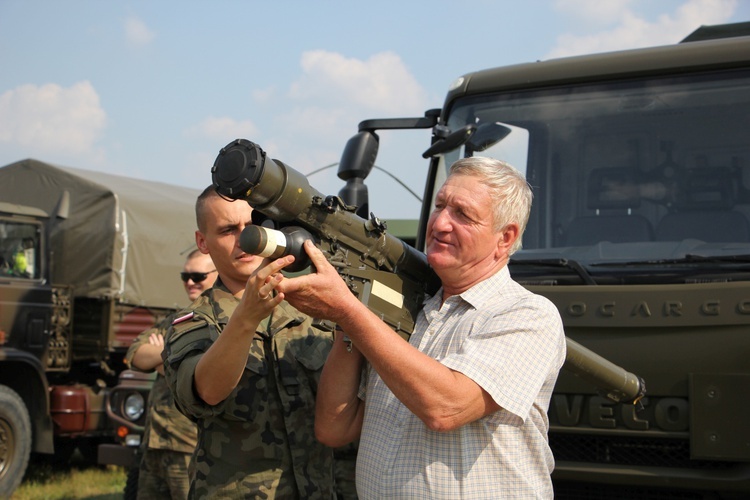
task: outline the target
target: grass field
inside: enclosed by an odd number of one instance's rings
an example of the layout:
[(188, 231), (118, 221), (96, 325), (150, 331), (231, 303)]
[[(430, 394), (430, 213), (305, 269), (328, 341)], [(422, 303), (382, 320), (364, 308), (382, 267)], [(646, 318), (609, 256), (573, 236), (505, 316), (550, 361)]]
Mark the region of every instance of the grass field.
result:
[(77, 499), (100, 500), (122, 500), (126, 479), (126, 470), (121, 467), (109, 466), (105, 467), (88, 465), (75, 462), (68, 466), (55, 465), (41, 461), (35, 461), (30, 463), (21, 485), (12, 496), (12, 500), (68, 500)]

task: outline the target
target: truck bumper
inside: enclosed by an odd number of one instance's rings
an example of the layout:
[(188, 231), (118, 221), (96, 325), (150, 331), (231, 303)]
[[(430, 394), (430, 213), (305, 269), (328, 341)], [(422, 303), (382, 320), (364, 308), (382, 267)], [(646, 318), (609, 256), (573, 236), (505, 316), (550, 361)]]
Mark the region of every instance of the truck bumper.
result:
[(108, 464), (129, 467), (135, 466), (137, 462), (136, 459), (137, 448), (128, 447), (123, 445), (115, 444), (100, 444), (98, 447), (98, 454), (97, 456), (99, 464)]

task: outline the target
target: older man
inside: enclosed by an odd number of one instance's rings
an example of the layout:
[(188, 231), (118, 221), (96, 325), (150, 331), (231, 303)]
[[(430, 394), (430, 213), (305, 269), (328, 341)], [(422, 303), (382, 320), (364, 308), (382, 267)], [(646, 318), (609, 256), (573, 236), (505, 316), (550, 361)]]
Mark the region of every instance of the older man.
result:
[[(511, 166), (493, 159), (474, 157), (456, 161), (438, 194), (426, 234), (428, 261), (442, 281), (442, 288), (424, 304), (409, 342), (403, 340), (352, 295), (337, 274), (311, 242), (304, 244), (318, 272), (285, 280), (277, 287), (295, 307), (311, 315), (335, 321), (354, 345), (350, 350), (339, 333), (324, 370), (316, 411), (316, 435), (323, 442), (336, 447), (360, 437), (356, 476), (360, 498), (423, 498), (444, 499), (467, 498), (553, 498), (550, 474), (555, 463), (547, 440), (548, 423), (546, 414), (554, 384), (565, 357), (565, 340), (559, 313), (548, 299), (532, 294), (512, 280), (506, 267), (510, 256), (519, 246), (530, 212), (532, 193), (524, 178)], [(360, 373), (366, 359), (368, 370), (360, 391)]]

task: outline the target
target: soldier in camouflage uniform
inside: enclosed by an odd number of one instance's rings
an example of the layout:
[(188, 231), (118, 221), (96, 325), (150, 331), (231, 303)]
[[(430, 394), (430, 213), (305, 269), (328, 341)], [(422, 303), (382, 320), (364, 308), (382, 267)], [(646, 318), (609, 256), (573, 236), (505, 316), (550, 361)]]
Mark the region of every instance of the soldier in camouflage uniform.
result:
[(210, 254), (219, 273), (219, 281), (174, 322), (167, 336), (164, 354), (165, 375), (180, 409), (198, 423), (198, 445), (193, 456), (195, 471), (190, 498), (238, 498), (331, 499), (333, 495), (332, 451), (314, 439), (314, 402), (320, 373), (332, 343), (332, 334), (283, 301), (283, 295), (273, 291), (281, 279), (280, 270), (293, 260), (288, 256), (266, 265), (260, 257), (246, 254), (239, 248), (239, 235), (251, 221), (252, 208), (243, 201), (231, 202), (222, 198), (209, 186), (198, 199), (196, 210), (198, 225), (196, 241), (201, 252)]
[[(171, 315), (159, 325), (140, 334), (129, 348), (126, 357), (126, 362), (134, 369), (147, 372), (156, 370), (158, 373), (149, 396), (140, 460), (137, 493), (139, 498), (162, 498), (183, 499), (187, 498), (190, 482), (188, 466), (197, 442), (196, 425), (175, 408), (174, 400), (164, 377), (161, 355), (163, 348), (163, 338), (175, 315)], [(181, 275), (189, 300), (193, 301), (205, 290), (211, 287), (215, 281), (217, 274), (210, 257), (196, 250), (187, 256)]]

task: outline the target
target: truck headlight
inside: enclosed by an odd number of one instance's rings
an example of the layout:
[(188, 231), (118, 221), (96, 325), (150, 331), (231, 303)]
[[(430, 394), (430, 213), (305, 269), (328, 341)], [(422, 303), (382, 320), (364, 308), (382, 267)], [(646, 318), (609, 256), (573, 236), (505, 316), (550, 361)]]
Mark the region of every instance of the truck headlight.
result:
[(145, 402), (143, 396), (138, 392), (128, 395), (123, 404), (123, 412), (126, 417), (132, 421), (138, 420), (143, 414), (145, 410)]

